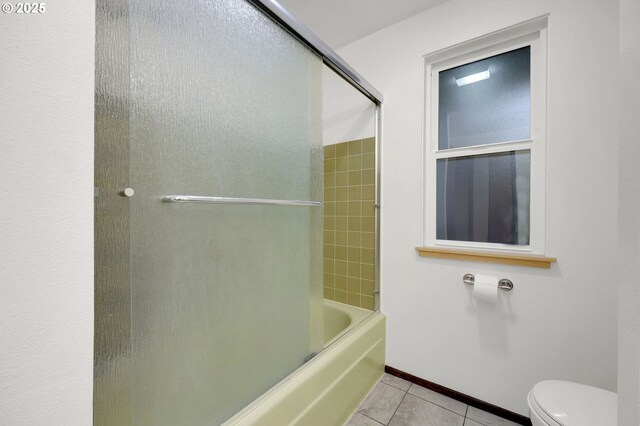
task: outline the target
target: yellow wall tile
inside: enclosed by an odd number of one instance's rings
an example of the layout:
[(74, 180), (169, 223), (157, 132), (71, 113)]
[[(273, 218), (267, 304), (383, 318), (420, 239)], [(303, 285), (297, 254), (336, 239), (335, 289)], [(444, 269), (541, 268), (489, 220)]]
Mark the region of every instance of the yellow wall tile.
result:
[(360, 216), (361, 214), (361, 203), (363, 202), (357, 201), (350, 201), (348, 204), (348, 215), (351, 216)]
[(362, 295), (367, 295), (373, 297), (374, 295), (374, 287), (375, 289), (374, 281), (370, 280), (366, 280), (364, 278), (361, 282), (361, 291), (360, 291)]
[(336, 171), (336, 159), (325, 159), (324, 162), (324, 173), (332, 173)]
[(361, 217), (357, 216), (359, 217), (348, 217), (348, 230), (351, 231), (360, 231), (361, 229)]
[[(369, 153), (367, 154), (363, 154), (362, 157), (362, 169), (365, 170), (369, 169), (373, 169), (375, 168), (375, 162), (374, 155), (373, 153)], [(373, 174), (373, 170), (372, 170), (372, 174)]]
[(330, 216), (335, 215), (335, 211), (336, 203), (332, 201), (329, 201), (324, 203), (324, 215), (326, 216)]
[(334, 280), (334, 286), (336, 290), (346, 290), (347, 286), (347, 277), (342, 275), (335, 275)]
[(369, 169), (369, 170), (364, 169), (363, 171), (362, 169), (361, 184), (364, 185), (371, 185), (375, 184), (375, 174), (373, 169)]
[(375, 149), (375, 139), (373, 138), (366, 138), (368, 139), (364, 139), (361, 141), (362, 151), (364, 153), (374, 153)]
[(363, 279), (370, 280), (374, 280), (375, 276), (375, 268), (373, 264), (363, 264), (365, 263), (361, 264), (361, 275)]
[(361, 170), (362, 168), (362, 156), (360, 155), (350, 155), (348, 159), (348, 168), (350, 171), (355, 170)]
[(331, 244), (325, 244), (323, 248), (323, 254), (324, 258), (335, 258), (335, 246)]
[(336, 174), (334, 173), (325, 173), (324, 176), (324, 183), (325, 189), (331, 187), (335, 187), (336, 185)]
[(361, 295), (361, 304), (360, 306), (365, 309), (373, 310), (374, 308), (374, 298), (365, 295)]
[(348, 226), (348, 217), (344, 216), (336, 216), (335, 219), (335, 229), (341, 231), (346, 231), (349, 229)]
[(361, 293), (360, 278), (354, 277), (348, 277), (347, 280), (347, 291), (350, 292)]
[[(361, 244), (363, 248), (375, 248), (375, 234), (371, 232), (363, 232), (361, 235)], [(351, 235), (349, 235), (349, 238), (351, 238)]]
[(360, 247), (362, 243), (361, 240), (361, 233), (359, 232), (354, 232), (350, 231), (349, 233), (348, 231), (348, 246), (353, 247)]
[(375, 200), (375, 186), (373, 185), (363, 185), (362, 188), (362, 200)]
[(362, 186), (349, 186), (348, 189), (348, 197), (349, 201), (359, 201), (363, 199), (362, 196)]
[(352, 293), (350, 292), (348, 293), (347, 294), (347, 303), (351, 305), (359, 307), (360, 305), (360, 294), (356, 293)]
[(324, 268), (324, 272), (327, 273), (334, 273), (334, 260), (329, 258), (324, 258), (323, 262)]
[(323, 283), (325, 287), (334, 287), (334, 274), (325, 272), (323, 275)]
[(325, 297), (340, 302), (373, 309), (374, 305), (375, 251), (375, 210), (373, 205), (375, 197), (375, 160), (374, 156), (375, 142), (373, 138), (325, 146), (324, 243)]
[(324, 190), (324, 201), (336, 201), (336, 188), (334, 187), (325, 187)]
[(373, 217), (362, 217), (361, 222), (362, 220), (362, 231), (369, 232), (374, 232), (375, 228), (375, 218)]
[(346, 246), (342, 246), (336, 245), (335, 248), (335, 259), (341, 260), (345, 260), (346, 261), (348, 259), (347, 254), (347, 248)]
[(335, 225), (336, 217), (334, 216), (324, 216), (324, 229), (327, 231), (331, 231), (335, 229)]
[(371, 217), (375, 216), (374, 202), (370, 201), (364, 201), (362, 202), (361, 203), (361, 215), (364, 217)]
[[(361, 249), (362, 254), (361, 255), (362, 262), (365, 263), (374, 264), (375, 260), (375, 250), (373, 249)], [(337, 251), (339, 247), (336, 247), (336, 253)]]
[(331, 245), (335, 244), (335, 232), (332, 230), (324, 231), (323, 240), (323, 241), (326, 247), (326, 245)]
[(335, 300), (335, 291), (333, 288), (325, 287), (324, 288), (324, 298), (331, 300)]
[(358, 154), (360, 154), (362, 150), (362, 147), (361, 140), (354, 140), (349, 142), (348, 143), (348, 151), (350, 156)]
[(326, 145), (328, 146), (324, 146), (324, 157), (325, 159), (330, 158), (335, 158), (336, 152), (336, 146), (334, 145)]
[(341, 143), (335, 145), (336, 149), (336, 157), (345, 157), (349, 155), (348, 150), (348, 143)]
[(347, 246), (348, 244), (348, 232), (346, 231), (336, 231), (335, 234), (335, 243), (336, 245), (340, 245)]
[(349, 247), (348, 250), (348, 261), (351, 262), (360, 262), (361, 260), (361, 248), (359, 247)]
[(361, 270), (362, 264), (359, 262), (354, 262), (351, 261), (347, 262), (347, 269), (348, 273), (347, 274), (348, 276), (357, 277), (361, 277)]
[(335, 190), (336, 201), (348, 201), (349, 199), (348, 195), (349, 193), (349, 187), (337, 187)]
[[(337, 157), (335, 160), (335, 171), (340, 172), (344, 172), (349, 170), (349, 158), (347, 157)], [(333, 160), (328, 160), (331, 161)]]
[(360, 170), (356, 170), (358, 171), (349, 171), (348, 174), (348, 185), (361, 185), (362, 179), (361, 174), (362, 174)]
[(347, 186), (348, 184), (348, 172), (337, 172), (339, 173), (335, 173), (335, 181), (334, 185), (337, 186)]

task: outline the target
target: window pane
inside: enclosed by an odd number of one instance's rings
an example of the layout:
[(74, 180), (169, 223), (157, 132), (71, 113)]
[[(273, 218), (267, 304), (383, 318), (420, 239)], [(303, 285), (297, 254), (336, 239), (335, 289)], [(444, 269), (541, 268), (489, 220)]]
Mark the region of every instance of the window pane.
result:
[(439, 72), (439, 150), (525, 139), (530, 139), (530, 46)]
[(524, 150), (493, 154), (472, 156), (437, 160), (437, 239), (446, 240), (499, 243), (517, 245), (529, 245), (530, 185), (530, 150)]

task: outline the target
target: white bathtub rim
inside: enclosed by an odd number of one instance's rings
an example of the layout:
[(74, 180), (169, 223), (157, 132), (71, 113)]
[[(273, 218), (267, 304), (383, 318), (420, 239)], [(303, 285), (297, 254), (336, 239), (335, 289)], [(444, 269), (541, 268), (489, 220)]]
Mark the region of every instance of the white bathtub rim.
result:
[[(358, 323), (347, 328), (345, 332), (341, 333), (329, 342), (322, 352), (298, 368), (260, 396), (224, 422), (221, 426), (233, 426), (241, 423), (273, 398), (277, 398), (279, 394), (287, 391), (287, 388), (294, 380), (301, 379), (305, 376), (313, 373), (318, 364), (326, 362), (329, 357), (335, 352), (340, 351), (351, 340), (358, 337), (358, 331), (373, 322), (379, 320), (382, 314), (379, 310), (371, 311), (366, 311), (371, 313)], [(331, 344), (339, 340), (343, 344)], [(350, 305), (345, 305), (351, 307)]]

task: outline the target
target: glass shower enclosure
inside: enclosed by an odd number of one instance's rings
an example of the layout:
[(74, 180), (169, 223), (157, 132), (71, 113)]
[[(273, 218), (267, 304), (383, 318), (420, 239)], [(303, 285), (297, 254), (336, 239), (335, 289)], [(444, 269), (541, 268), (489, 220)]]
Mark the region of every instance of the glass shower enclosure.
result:
[(96, 285), (95, 424), (175, 425), (220, 424), (322, 349), (322, 206), (321, 79), (322, 59), (246, 0), (219, 0), (192, 4), (165, 0), (97, 1), (96, 134)]

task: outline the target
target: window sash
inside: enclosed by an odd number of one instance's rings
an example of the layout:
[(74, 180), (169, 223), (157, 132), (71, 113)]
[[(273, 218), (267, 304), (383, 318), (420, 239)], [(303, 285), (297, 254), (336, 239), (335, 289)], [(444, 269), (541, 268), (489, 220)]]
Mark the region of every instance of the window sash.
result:
[[(463, 241), (473, 243), (504, 244), (510, 246), (528, 246), (530, 239), (530, 150), (522, 150), (442, 159), (436, 162), (436, 195), (436, 236), (444, 241)], [(509, 191), (504, 193), (497, 191)]]
[(440, 159), (463, 157), (486, 154), (491, 154), (503, 152), (523, 150), (532, 150), (534, 147), (534, 139), (528, 139), (528, 140), (501, 142), (492, 144), (488, 144), (469, 147), (458, 148), (454, 148), (443, 150), (436, 150), (433, 154), (436, 161)]
[[(425, 216), (424, 241), (426, 246), (439, 247), (477, 249), (500, 252), (544, 254), (546, 242), (546, 50), (546, 17), (543, 25), (529, 33), (509, 38), (508, 30), (501, 41), (485, 44), (481, 41), (468, 47), (468, 51), (460, 52), (459, 46), (452, 50), (452, 57), (446, 57), (446, 52), (439, 52), (434, 56), (438, 58), (436, 62), (430, 61), (429, 56), (425, 57), (425, 86), (423, 91), (426, 95), (425, 102), (425, 155), (423, 184), (425, 197), (423, 201)], [(437, 240), (436, 235), (436, 168), (437, 160), (510, 151), (529, 150), (531, 154), (530, 195), (530, 246), (446, 240)], [(517, 49), (530, 45), (531, 59), (531, 70), (530, 79), (531, 95), (530, 140), (507, 141), (461, 148), (438, 149), (439, 72), (448, 69)]]
[[(493, 144), (533, 138), (531, 117), (531, 60), (532, 40), (513, 46), (507, 46), (497, 51), (488, 51), (482, 56), (472, 58), (464, 62), (456, 61), (455, 66), (438, 66), (432, 73), (434, 88), (434, 100), (438, 101), (434, 106), (434, 150), (441, 151), (466, 147), (483, 146)], [(491, 77), (485, 81), (475, 83), (465, 87), (458, 87), (453, 82), (452, 77), (458, 78), (471, 72), (492, 68)], [(520, 91), (526, 80), (527, 87), (525, 100), (513, 92)], [(515, 58), (526, 58), (526, 68), (520, 63), (513, 62)], [(510, 77), (509, 73), (501, 72), (506, 65), (510, 71), (518, 72)]]
[[(431, 112), (428, 125), (430, 129), (429, 140), (429, 150), (438, 153), (445, 151), (460, 150), (466, 148), (451, 148), (440, 150), (438, 144), (439, 80), (439, 72), (445, 70), (477, 61), (524, 47), (530, 46), (531, 58), (530, 86), (531, 94), (530, 140), (534, 140), (539, 138), (540, 121), (536, 112), (539, 107), (539, 89), (537, 85), (541, 75), (539, 68), (540, 60), (539, 56), (540, 42), (539, 36), (527, 35), (512, 44), (508, 41), (497, 46), (490, 47), (435, 64), (428, 64), (427, 78), (431, 92), (428, 96), (427, 101)], [(519, 141), (503, 141), (492, 144), (478, 145), (469, 148), (493, 146), (518, 142)]]

